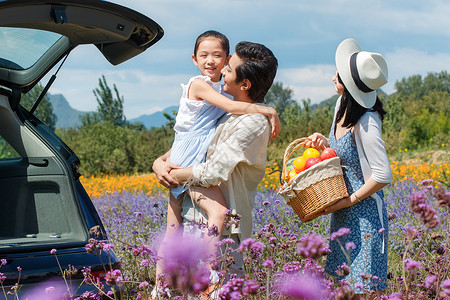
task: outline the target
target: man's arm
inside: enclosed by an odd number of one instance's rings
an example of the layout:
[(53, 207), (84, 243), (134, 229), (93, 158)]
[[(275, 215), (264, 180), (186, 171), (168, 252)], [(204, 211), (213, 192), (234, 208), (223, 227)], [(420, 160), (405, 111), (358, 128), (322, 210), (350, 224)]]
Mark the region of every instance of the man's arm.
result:
[[(199, 164), (192, 167), (192, 171), (186, 171), (192, 173), (192, 181), (194, 185), (211, 186), (217, 185), (221, 182), (228, 181), (230, 176), (237, 164), (243, 162), (247, 164), (252, 165), (265, 160), (266, 151), (258, 151), (258, 149), (266, 149), (269, 141), (270, 134), (269, 125), (265, 117), (260, 114), (249, 114), (241, 116), (223, 131), (216, 133), (221, 135), (214, 147), (214, 150), (204, 163)], [(188, 176), (184, 174), (181, 176)]]
[(186, 183), (189, 179), (191, 179), (193, 175), (192, 172), (192, 167), (188, 167), (190, 168), (184, 168), (172, 169), (169, 173), (170, 176), (180, 184), (182, 185)]
[(153, 163), (152, 168), (155, 173), (159, 183), (168, 188), (173, 187), (179, 185), (179, 183), (176, 179), (171, 176), (169, 172), (174, 169), (181, 168), (177, 165), (169, 162), (169, 158), (170, 156), (171, 150), (170, 150), (164, 154), (156, 159)]

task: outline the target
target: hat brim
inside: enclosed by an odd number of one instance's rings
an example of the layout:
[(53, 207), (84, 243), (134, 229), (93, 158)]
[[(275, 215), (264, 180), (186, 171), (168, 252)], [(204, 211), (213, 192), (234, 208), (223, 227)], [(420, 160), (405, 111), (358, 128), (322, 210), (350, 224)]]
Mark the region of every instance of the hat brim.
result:
[(340, 43), (336, 51), (335, 58), (336, 65), (339, 75), (345, 86), (348, 91), (358, 103), (362, 106), (366, 108), (372, 108), (376, 101), (376, 97), (377, 93), (374, 91), (367, 93), (363, 92), (358, 88), (353, 80), (351, 73), (350, 66), (350, 57), (353, 53), (360, 52), (361, 48), (357, 42), (353, 39), (349, 38)]

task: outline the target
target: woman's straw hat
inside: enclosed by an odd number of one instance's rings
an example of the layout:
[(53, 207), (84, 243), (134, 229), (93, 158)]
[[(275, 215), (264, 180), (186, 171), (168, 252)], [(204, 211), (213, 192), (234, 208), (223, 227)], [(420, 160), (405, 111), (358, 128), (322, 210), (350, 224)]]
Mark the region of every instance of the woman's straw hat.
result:
[(348, 91), (359, 104), (366, 108), (371, 108), (375, 104), (376, 98), (376, 90), (388, 82), (388, 70), (386, 62), (381, 54), (377, 53), (362, 51), (358, 43), (353, 39), (349, 38), (341, 42), (336, 51), (335, 60), (338, 73)]

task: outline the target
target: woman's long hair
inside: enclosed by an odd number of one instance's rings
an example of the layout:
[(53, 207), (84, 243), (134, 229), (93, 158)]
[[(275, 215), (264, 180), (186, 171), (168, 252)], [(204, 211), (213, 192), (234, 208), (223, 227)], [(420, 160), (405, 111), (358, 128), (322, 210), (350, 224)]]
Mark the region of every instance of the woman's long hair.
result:
[[(341, 98), (340, 106), (336, 115), (336, 119), (335, 124), (337, 124), (343, 117), (344, 119), (342, 127), (346, 128), (350, 128), (356, 125), (359, 120), (365, 112), (370, 111), (374, 111), (378, 113), (382, 121), (386, 112), (383, 108), (383, 104), (382, 103), (377, 96), (375, 104), (372, 108), (365, 108), (358, 103), (348, 91), (346, 88), (345, 88)], [(338, 81), (345, 87), (339, 75), (338, 73)]]

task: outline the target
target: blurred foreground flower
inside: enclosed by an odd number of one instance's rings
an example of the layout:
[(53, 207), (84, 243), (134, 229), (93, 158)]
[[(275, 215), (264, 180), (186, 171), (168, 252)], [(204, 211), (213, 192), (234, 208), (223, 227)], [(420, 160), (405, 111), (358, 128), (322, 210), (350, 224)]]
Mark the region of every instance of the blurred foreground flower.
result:
[(446, 296), (450, 296), (450, 279), (447, 279), (442, 282), (441, 286), (443, 290), (444, 295)]
[(209, 283), (209, 278), (210, 272), (206, 264), (207, 254), (207, 248), (203, 240), (196, 237), (187, 235), (182, 236), (176, 235), (166, 240), (164, 247), (165, 251), (164, 258), (162, 262), (162, 270), (168, 281), (169, 286), (177, 290), (184, 295), (195, 294), (206, 289)]
[(42, 299), (47, 300), (57, 300), (66, 299), (68, 296), (67, 291), (67, 287), (65, 283), (62, 279), (54, 280), (43, 282), (34, 287), (30, 290), (26, 291), (19, 299), (38, 300)]
[(323, 298), (322, 292), (324, 288), (321, 284), (321, 280), (313, 276), (301, 275), (289, 276), (284, 283), (281, 288), (281, 293), (293, 299), (314, 300)]

